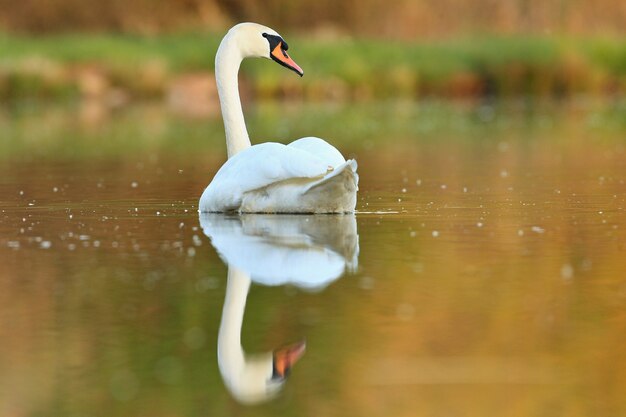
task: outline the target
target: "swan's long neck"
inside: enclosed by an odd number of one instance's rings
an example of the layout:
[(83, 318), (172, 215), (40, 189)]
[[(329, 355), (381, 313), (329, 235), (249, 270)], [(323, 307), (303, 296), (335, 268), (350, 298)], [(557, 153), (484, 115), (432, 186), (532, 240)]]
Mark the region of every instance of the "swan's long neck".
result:
[(238, 87), (238, 73), (243, 57), (235, 36), (231, 33), (224, 38), (219, 46), (215, 61), (215, 73), (217, 86), (225, 129), (228, 156), (229, 158), (241, 151), (251, 146), (245, 122), (240, 99)]
[(227, 287), (221, 321), (218, 336), (218, 362), (223, 375), (226, 379), (230, 376), (241, 372), (245, 365), (245, 357), (241, 343), (241, 332), (247, 296), (251, 282), (248, 274), (240, 270), (233, 266), (229, 266)]

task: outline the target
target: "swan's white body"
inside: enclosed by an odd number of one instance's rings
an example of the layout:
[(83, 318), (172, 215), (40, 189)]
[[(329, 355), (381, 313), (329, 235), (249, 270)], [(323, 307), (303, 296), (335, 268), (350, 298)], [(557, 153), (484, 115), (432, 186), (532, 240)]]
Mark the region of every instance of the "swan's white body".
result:
[(279, 392), (285, 380), (273, 378), (273, 352), (249, 355), (244, 352), (241, 342), (241, 334), (248, 292), (252, 281), (270, 286), (290, 284), (308, 290), (320, 290), (339, 278), (346, 271), (353, 271), (357, 268), (359, 248), (355, 215), (339, 216), (295, 216), (253, 215), (233, 216), (205, 213), (200, 215), (201, 226), (222, 258), (229, 266), (226, 293), (218, 337), (218, 365), (226, 387), (238, 401), (249, 405), (270, 399)]
[(203, 194), (200, 201), (200, 210), (204, 212), (221, 212), (236, 211), (246, 213), (336, 213), (351, 212), (355, 209), (357, 184), (356, 161), (346, 161), (336, 149), (320, 138), (304, 138), (287, 145), (269, 142), (249, 147), (228, 160), (221, 168)]
[(270, 57), (269, 46), (263, 35), (268, 34), (283, 39), (272, 29), (252, 23), (244, 23), (233, 27), (224, 38), (219, 47), (215, 63), (216, 78), (224, 122), (229, 159), (220, 169), (202, 195), (199, 204), (199, 212), (284, 213), (347, 213), (355, 210), (358, 185), (357, 164), (355, 160), (346, 160), (337, 149), (322, 139), (313, 137), (302, 138), (287, 145), (270, 142), (252, 146), (249, 139), (239, 97), (237, 75), (242, 60), (247, 57)]

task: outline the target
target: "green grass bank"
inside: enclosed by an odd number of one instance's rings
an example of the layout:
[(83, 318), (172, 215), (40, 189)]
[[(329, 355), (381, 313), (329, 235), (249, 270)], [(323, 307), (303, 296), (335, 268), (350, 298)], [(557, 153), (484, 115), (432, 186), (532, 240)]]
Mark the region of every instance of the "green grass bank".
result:
[[(608, 38), (589, 38), (581, 39), (546, 37), (473, 37), (454, 40), (404, 42), (366, 39), (308, 39), (300, 37), (287, 37), (290, 43), (292, 55), (305, 70), (306, 75), (302, 79), (266, 62), (251, 60), (242, 66), (242, 93), (262, 97), (304, 97), (308, 99), (357, 99), (436, 96), (451, 97), (493, 96), (506, 97), (523, 95), (556, 97), (582, 94), (603, 96), (623, 94), (626, 90), (626, 39)], [(0, 98), (5, 101), (26, 98), (54, 98), (107, 95), (112, 90), (131, 98), (151, 98), (166, 97), (181, 78), (191, 74), (203, 74), (208, 80), (213, 70), (213, 60), (221, 35), (201, 33), (179, 33), (149, 37), (134, 35), (71, 34), (38, 37), (0, 34)]]

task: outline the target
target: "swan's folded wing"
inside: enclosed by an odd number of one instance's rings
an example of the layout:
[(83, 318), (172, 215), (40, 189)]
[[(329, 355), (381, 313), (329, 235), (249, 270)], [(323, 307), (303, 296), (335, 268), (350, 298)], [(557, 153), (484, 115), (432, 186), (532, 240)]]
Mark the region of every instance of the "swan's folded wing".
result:
[(290, 143), (288, 146), (305, 151), (314, 155), (327, 164), (335, 168), (340, 165), (346, 162), (345, 158), (343, 156), (336, 148), (321, 138), (313, 137), (305, 137)]
[(299, 178), (312, 178), (323, 177), (329, 170), (329, 165), (309, 152), (280, 144), (269, 142), (253, 146), (237, 154), (228, 160), (220, 169), (204, 192), (200, 202), (200, 211), (221, 211), (231, 209), (237, 209), (241, 203), (243, 194), (249, 191), (259, 189), (284, 180)]

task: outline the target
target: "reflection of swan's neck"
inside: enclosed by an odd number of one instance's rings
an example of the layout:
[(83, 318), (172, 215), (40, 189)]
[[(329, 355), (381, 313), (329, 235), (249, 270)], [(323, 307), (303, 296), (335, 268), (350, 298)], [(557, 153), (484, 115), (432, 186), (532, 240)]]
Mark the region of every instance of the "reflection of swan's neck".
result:
[(232, 157), (237, 153), (251, 146), (243, 114), (238, 88), (238, 73), (240, 65), (243, 59), (242, 53), (237, 42), (236, 35), (231, 32), (222, 40), (217, 53), (215, 61), (215, 73), (217, 86), (225, 129), (228, 157)]
[(229, 265), (228, 280), (223, 311), (218, 336), (218, 365), (225, 384), (234, 397), (241, 402), (251, 404), (266, 400), (277, 393), (281, 385), (271, 380), (273, 369), (273, 357), (271, 352), (247, 356), (241, 344), (241, 332), (247, 296), (251, 281), (248, 273)]
[(228, 280), (221, 322), (218, 337), (218, 360), (222, 374), (226, 377), (241, 373), (245, 365), (245, 358), (241, 343), (241, 332), (247, 296), (250, 285), (250, 280), (249, 275), (235, 267), (231, 266), (228, 272)]

